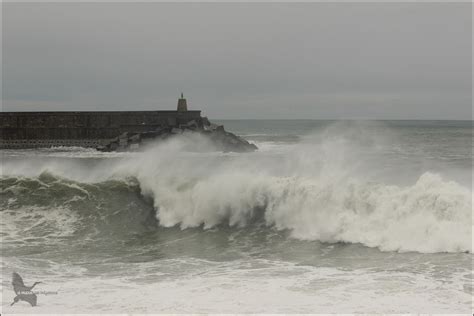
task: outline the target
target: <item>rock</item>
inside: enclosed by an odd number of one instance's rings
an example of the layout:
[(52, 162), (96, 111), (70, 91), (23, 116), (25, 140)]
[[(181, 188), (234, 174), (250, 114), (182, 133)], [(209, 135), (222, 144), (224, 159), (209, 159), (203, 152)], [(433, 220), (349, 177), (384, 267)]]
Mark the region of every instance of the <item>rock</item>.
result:
[(186, 125), (186, 126), (190, 127), (194, 127), (197, 128), (198, 126), (197, 122), (194, 120), (189, 121)]
[(128, 142), (132, 141), (130, 142), (135, 143), (140, 142), (141, 136), (140, 134), (136, 134), (131, 136), (130, 136), (128, 140), (130, 141)]
[(102, 151), (116, 151), (137, 150), (144, 147), (139, 144), (146, 143), (150, 143), (153, 141), (166, 139), (177, 135), (189, 133), (198, 133), (209, 139), (220, 150), (227, 152), (248, 152), (258, 150), (257, 146), (238, 136), (225, 130), (224, 126), (211, 123), (207, 118), (203, 118), (200, 123), (194, 120), (187, 123), (179, 128), (160, 128), (155, 131), (138, 133), (130, 133), (126, 132), (113, 139), (106, 145), (98, 147), (97, 150)]
[(211, 123), (207, 117), (202, 117), (202, 123), (204, 127), (208, 127), (211, 126)]

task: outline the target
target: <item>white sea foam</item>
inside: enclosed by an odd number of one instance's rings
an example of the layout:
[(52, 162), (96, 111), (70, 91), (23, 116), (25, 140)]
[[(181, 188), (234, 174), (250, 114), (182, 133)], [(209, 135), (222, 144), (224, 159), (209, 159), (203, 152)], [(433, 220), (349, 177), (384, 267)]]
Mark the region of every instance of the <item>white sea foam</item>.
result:
[(71, 237), (80, 224), (77, 215), (68, 208), (64, 206), (58, 207), (45, 207), (30, 206), (19, 209), (8, 209), (2, 210), (0, 227), (1, 231), (5, 234), (4, 238), (4, 242), (24, 242), (30, 245), (35, 245), (47, 241), (48, 243), (61, 242), (63, 237)]
[(472, 252), (472, 191), (452, 181), (446, 181), (439, 174), (429, 172), (422, 174), (414, 184), (399, 186), (369, 181), (361, 177), (356, 168), (361, 162), (356, 160), (362, 150), (345, 138), (334, 138), (319, 144), (306, 144), (292, 149), (276, 160), (262, 159), (258, 153), (236, 157), (230, 161), (209, 157), (204, 160), (176, 159), (180, 146), (176, 143), (161, 146), (145, 154), (131, 164), (120, 165), (138, 178), (144, 194), (153, 196), (157, 210), (157, 217), (163, 226), (180, 225), (183, 229), (203, 225), (206, 229), (222, 223), (232, 225), (247, 225), (258, 212), (263, 212), (266, 224), (275, 228), (289, 230), (295, 238), (328, 242), (360, 243), (386, 251), (449, 252)]
[[(118, 278), (114, 275), (97, 277), (85, 275), (70, 266), (61, 266), (57, 270), (63, 277), (58, 276), (30, 275), (30, 279), (40, 279), (45, 283), (38, 286), (38, 290), (57, 291), (58, 295), (41, 295), (35, 311), (39, 313), (67, 313), (73, 310), (79, 313), (134, 313), (138, 312), (179, 313), (330, 313), (398, 313), (416, 312), (431, 313), (469, 313), (471, 297), (469, 293), (459, 290), (458, 286), (469, 281), (460, 272), (454, 273), (447, 279), (434, 280), (430, 275), (400, 271), (373, 271), (369, 269), (345, 270), (334, 268), (303, 266), (285, 262), (256, 259), (248, 261), (215, 262), (188, 258), (184, 264), (179, 258), (157, 262), (131, 264), (129, 268), (133, 274)], [(31, 305), (21, 302), (12, 307), (5, 304), (3, 311), (7, 313), (31, 313)], [(186, 265), (187, 273), (167, 275), (157, 272), (165, 266), (179, 266)], [(14, 292), (4, 289), (4, 303), (13, 302)]]
[[(136, 177), (140, 184), (143, 194), (153, 197), (158, 219), (163, 226), (198, 227), (210, 228), (220, 224), (247, 225), (260, 215), (268, 226), (289, 231), (294, 238), (327, 242), (360, 243), (386, 251), (449, 252), (472, 252), (472, 233), (473, 225), (472, 190), (455, 182), (447, 180), (435, 172), (426, 172), (420, 175), (416, 181), (400, 185), (391, 184), (389, 180), (371, 178), (370, 171), (378, 171), (375, 159), (367, 160), (367, 153), (376, 153), (384, 141), (380, 134), (345, 130), (342, 136), (331, 129), (318, 136), (305, 138), (302, 144), (254, 153), (234, 155), (223, 155), (218, 153), (204, 154), (213, 145), (196, 135), (163, 143), (131, 158), (125, 158), (101, 164), (94, 169), (80, 167), (71, 162), (53, 162), (43, 163), (40, 168), (8, 163), (10, 172), (38, 174), (47, 170), (57, 175), (88, 182), (95, 182), (113, 178)], [(394, 173), (404, 172), (405, 166), (401, 165)]]
[(258, 209), (264, 209), (266, 223), (279, 229), (290, 229), (295, 238), (328, 242), (340, 242), (359, 243), (389, 251), (449, 252), (472, 251), (472, 217), (471, 196), (468, 190), (452, 182), (444, 182), (439, 176), (432, 174), (423, 174), (414, 186), (401, 187), (362, 183), (352, 180), (344, 184), (321, 183), (317, 179), (267, 177), (259, 175), (237, 173), (212, 176), (207, 179), (199, 181), (183, 189), (179, 189), (180, 185), (171, 186), (158, 183), (153, 187), (148, 188), (153, 194), (158, 211), (157, 216), (163, 226), (179, 225), (183, 228), (202, 226), (209, 228), (221, 223), (232, 225), (245, 225)]

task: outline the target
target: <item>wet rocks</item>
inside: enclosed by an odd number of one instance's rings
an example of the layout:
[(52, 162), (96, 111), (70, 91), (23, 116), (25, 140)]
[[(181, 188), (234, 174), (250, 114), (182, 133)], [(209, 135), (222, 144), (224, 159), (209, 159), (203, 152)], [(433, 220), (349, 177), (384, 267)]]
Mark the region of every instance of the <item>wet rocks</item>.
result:
[(115, 138), (110, 140), (105, 146), (98, 147), (97, 150), (106, 152), (115, 151), (135, 151), (143, 149), (146, 145), (154, 142), (171, 138), (182, 134), (193, 133), (197, 133), (203, 136), (207, 139), (219, 150), (226, 152), (249, 152), (257, 150), (257, 146), (234, 134), (225, 130), (223, 126), (211, 123), (207, 118), (203, 118), (201, 124), (193, 120), (184, 125), (177, 127), (158, 128), (157, 130), (144, 132), (126, 132)]

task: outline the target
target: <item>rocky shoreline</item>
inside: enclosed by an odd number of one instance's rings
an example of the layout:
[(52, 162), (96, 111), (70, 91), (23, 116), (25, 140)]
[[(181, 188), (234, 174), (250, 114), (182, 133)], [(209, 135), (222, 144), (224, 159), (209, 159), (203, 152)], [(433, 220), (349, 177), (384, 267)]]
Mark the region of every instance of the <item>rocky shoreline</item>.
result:
[(96, 148), (97, 150), (105, 152), (120, 151), (140, 151), (149, 144), (170, 139), (174, 137), (184, 136), (193, 134), (197, 134), (201, 135), (211, 143), (217, 150), (225, 152), (252, 152), (259, 148), (254, 144), (250, 143), (245, 139), (225, 130), (224, 126), (211, 123), (207, 118), (203, 118), (199, 121), (192, 120), (186, 124), (175, 127), (168, 127), (158, 128), (154, 131), (140, 132), (126, 132), (115, 138), (110, 140), (108, 144)]

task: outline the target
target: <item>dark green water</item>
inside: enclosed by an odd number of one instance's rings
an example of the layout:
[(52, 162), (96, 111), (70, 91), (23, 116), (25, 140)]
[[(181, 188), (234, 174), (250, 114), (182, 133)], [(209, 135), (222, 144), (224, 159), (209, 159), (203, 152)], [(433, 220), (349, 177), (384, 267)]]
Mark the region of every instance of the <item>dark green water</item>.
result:
[[(143, 153), (103, 153), (77, 148), (64, 148), (2, 152), (2, 174), (0, 186), (3, 312), (8, 313), (122, 312), (300, 312), (388, 312), (470, 312), (472, 303), (472, 122), (417, 121), (375, 122), (284, 121), (222, 121), (226, 128), (258, 144), (260, 151), (249, 154), (234, 154), (183, 152), (184, 139), (158, 145)], [(10, 284), (12, 271), (20, 273), (27, 285), (40, 281), (37, 307), (33, 309), (23, 301), (10, 308), (14, 295)], [(207, 146), (197, 138), (191, 142), (200, 148)]]

